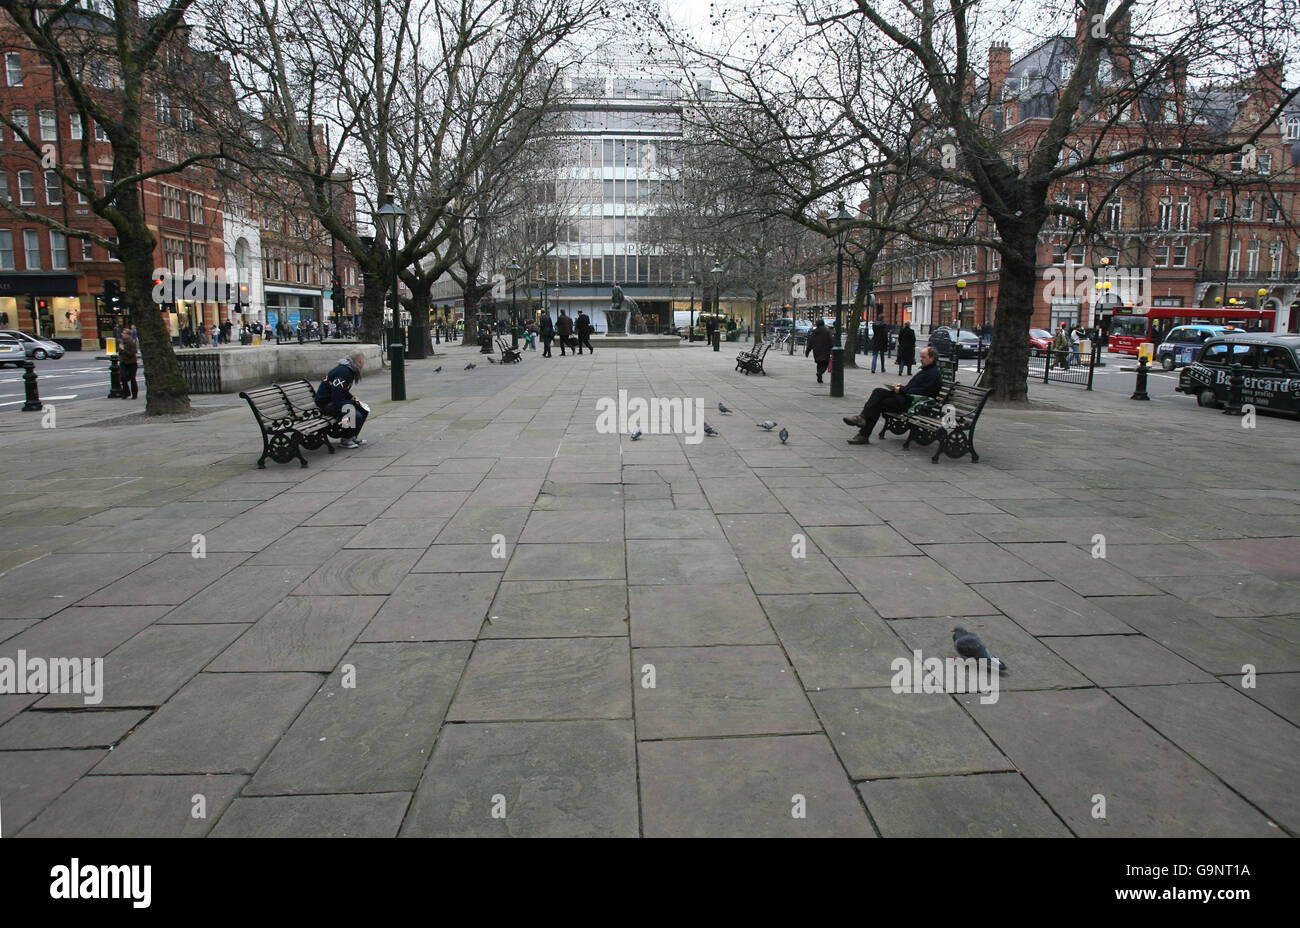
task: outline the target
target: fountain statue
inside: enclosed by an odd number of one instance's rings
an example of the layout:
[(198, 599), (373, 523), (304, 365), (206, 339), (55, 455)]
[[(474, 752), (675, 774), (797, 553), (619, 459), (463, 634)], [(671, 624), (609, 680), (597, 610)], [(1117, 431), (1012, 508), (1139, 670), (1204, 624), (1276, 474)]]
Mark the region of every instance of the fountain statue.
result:
[(615, 282), (612, 291), (610, 309), (606, 312), (607, 322), (607, 335), (645, 334), (645, 324), (637, 303), (633, 298), (625, 295), (621, 287)]

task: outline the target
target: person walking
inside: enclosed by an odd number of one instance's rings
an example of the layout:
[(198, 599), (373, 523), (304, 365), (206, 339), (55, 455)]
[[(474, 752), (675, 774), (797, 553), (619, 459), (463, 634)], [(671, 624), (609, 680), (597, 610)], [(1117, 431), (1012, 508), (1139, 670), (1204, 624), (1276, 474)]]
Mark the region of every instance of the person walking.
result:
[(904, 366), (908, 376), (912, 376), (912, 370), (915, 360), (916, 334), (910, 325), (910, 321), (905, 320), (898, 334), (896, 357), (898, 372), (900, 376), (904, 373)]
[(824, 383), (823, 377), (828, 367), (831, 358), (832, 340), (830, 330), (826, 327), (822, 318), (818, 318), (814, 328), (808, 337), (805, 352), (805, 358), (811, 353), (816, 363), (816, 377), (818, 383)]
[(573, 320), (569, 318), (566, 311), (561, 308), (556, 324), (556, 330), (559, 340), (562, 356), (566, 355), (566, 347), (573, 331)]
[(538, 333), (541, 339), (543, 346), (543, 357), (548, 358), (552, 357), (551, 350), (551, 343), (555, 335), (555, 329), (548, 312), (543, 312), (538, 323)]
[(1068, 371), (1069, 364), (1068, 357), (1070, 341), (1064, 320), (1062, 321), (1053, 337), (1053, 350), (1059, 367)]
[(937, 365), (938, 353), (933, 347), (926, 345), (921, 352), (921, 369), (906, 385), (896, 384), (892, 387), (879, 387), (874, 390), (858, 416), (842, 418), (845, 423), (858, 428), (858, 434), (847, 442), (856, 445), (869, 444), (870, 433), (883, 412), (900, 412), (908, 408), (913, 396), (935, 397), (939, 394), (943, 386), (942, 375)]
[(118, 355), (120, 367), (120, 381), (124, 399), (138, 399), (137, 375), (139, 358), (137, 344), (129, 332), (123, 334), (118, 350)]
[(536, 351), (537, 324), (531, 320), (526, 327), (525, 332), (527, 340), (527, 346), (529, 350)]
[(576, 324), (576, 329), (578, 337), (578, 354), (581, 354), (584, 346), (587, 348), (589, 353), (594, 354), (594, 349), (590, 342), (590, 335), (592, 330), (592, 326), (589, 318), (585, 313), (585, 311), (580, 309)]
[(883, 321), (883, 317), (878, 316), (873, 326), (871, 342), (872, 354), (871, 367), (872, 373), (876, 372), (877, 361), (879, 361), (880, 371), (884, 372), (886, 365), (886, 355), (889, 344), (888, 328)]
[(1070, 343), (1069, 356), (1069, 363), (1077, 365), (1081, 363), (1081, 340), (1083, 333), (1077, 323), (1069, 329), (1069, 339)]

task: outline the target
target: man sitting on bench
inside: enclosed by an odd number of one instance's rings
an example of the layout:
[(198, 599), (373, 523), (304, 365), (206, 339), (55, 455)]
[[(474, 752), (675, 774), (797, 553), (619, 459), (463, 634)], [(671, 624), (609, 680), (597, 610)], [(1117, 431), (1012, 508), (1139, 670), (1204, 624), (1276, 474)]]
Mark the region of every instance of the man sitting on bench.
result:
[(358, 348), (342, 359), (329, 371), (317, 389), (315, 397), (317, 406), (325, 413), (340, 418), (342, 425), (340, 447), (347, 449), (356, 449), (366, 442), (357, 436), (367, 417), (368, 408), (350, 392), (353, 384), (361, 379), (365, 361), (365, 354)]
[(926, 346), (920, 353), (921, 368), (906, 385), (897, 384), (892, 387), (881, 387), (874, 390), (864, 406), (861, 415), (842, 419), (846, 424), (858, 427), (859, 433), (847, 441), (851, 444), (869, 444), (869, 437), (882, 412), (902, 412), (908, 408), (914, 396), (934, 397), (940, 393), (943, 385), (942, 375), (937, 365), (938, 353), (932, 346)]

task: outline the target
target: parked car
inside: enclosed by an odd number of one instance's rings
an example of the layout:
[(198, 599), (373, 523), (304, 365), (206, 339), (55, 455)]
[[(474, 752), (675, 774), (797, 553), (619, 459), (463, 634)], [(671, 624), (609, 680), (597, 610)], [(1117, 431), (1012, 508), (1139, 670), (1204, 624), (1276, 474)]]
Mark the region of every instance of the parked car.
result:
[(27, 356), (22, 344), (17, 340), (5, 335), (0, 335), (0, 368), (10, 363), (19, 368), (26, 362)]
[(1243, 378), (1241, 401), (1257, 408), (1300, 414), (1300, 335), (1236, 331), (1208, 339), (1195, 360), (1182, 369), (1176, 390), (1197, 397), (1198, 405), (1218, 408), (1228, 401), (1233, 366), (1240, 364)]
[(975, 357), (981, 352), (981, 342), (977, 333), (970, 329), (961, 329), (959, 334), (955, 328), (946, 326), (932, 329), (927, 344), (935, 349), (942, 356), (951, 356), (954, 343), (957, 344), (959, 357)]
[(25, 351), (25, 356), (32, 359), (41, 360), (46, 358), (59, 359), (65, 354), (65, 348), (55, 342), (16, 330), (0, 330), (0, 336), (8, 337), (18, 341)]
[(1031, 328), (1029, 335), (1030, 347), (1030, 352), (1031, 356), (1046, 356), (1051, 349), (1051, 346), (1053, 337), (1051, 332), (1045, 329), (1037, 328)]
[(1203, 324), (1191, 324), (1174, 327), (1163, 339), (1155, 350), (1156, 358), (1166, 371), (1173, 370), (1175, 366), (1181, 366), (1191, 363), (1207, 340), (1212, 337), (1240, 331), (1234, 326)]

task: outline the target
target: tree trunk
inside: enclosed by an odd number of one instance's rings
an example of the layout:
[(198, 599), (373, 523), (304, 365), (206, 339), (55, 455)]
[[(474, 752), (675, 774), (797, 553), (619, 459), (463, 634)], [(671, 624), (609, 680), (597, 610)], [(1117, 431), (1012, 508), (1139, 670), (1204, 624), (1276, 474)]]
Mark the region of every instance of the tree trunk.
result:
[(863, 315), (863, 304), (865, 297), (864, 287), (859, 286), (858, 291), (848, 312), (845, 322), (846, 330), (844, 334), (844, 343), (843, 364), (845, 368), (857, 368), (856, 356), (858, 352), (858, 328)]
[(1029, 347), (1028, 332), (1031, 323), (1035, 289), (1038, 285), (1036, 258), (1037, 233), (1026, 236), (1018, 249), (1021, 256), (1016, 260), (1004, 259), (990, 350), (982, 384), (992, 390), (991, 398), (1023, 403), (1028, 400), (1027, 387)]
[(476, 345), (478, 341), (478, 289), (473, 285), (471, 277), (462, 289), (463, 297), (465, 326), (464, 331), (463, 345)]
[(752, 334), (752, 343), (756, 349), (762, 340), (760, 323), (763, 291), (760, 289), (756, 291), (753, 313)]
[(128, 229), (118, 229), (120, 256), (122, 262), (127, 303), (139, 332), (147, 386), (146, 413), (150, 416), (184, 413), (191, 411), (188, 390), (172, 347), (170, 334), (163, 320), (159, 305), (153, 300), (154, 276), (154, 237), (148, 229), (140, 209), (139, 191), (134, 184), (123, 188), (116, 199), (116, 205), (128, 219)]
[(385, 287), (381, 280), (370, 269), (363, 269), (362, 313), (361, 314), (359, 340), (363, 343), (385, 345), (387, 341), (383, 332), (383, 322)]
[(411, 316), (411, 322), (409, 334), (409, 349), (406, 357), (413, 359), (423, 359), (428, 357), (429, 343), (429, 323), (431, 280), (417, 277), (417, 285), (411, 288), (411, 297), (408, 304), (408, 310)]

